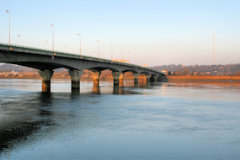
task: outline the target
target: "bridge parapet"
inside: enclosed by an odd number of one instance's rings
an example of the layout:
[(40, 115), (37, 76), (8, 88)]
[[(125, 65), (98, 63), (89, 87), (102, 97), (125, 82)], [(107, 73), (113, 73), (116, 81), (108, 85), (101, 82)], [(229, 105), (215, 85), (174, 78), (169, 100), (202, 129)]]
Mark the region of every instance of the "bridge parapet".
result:
[[(154, 76), (158, 77), (158, 80), (167, 81), (166, 76), (162, 73), (149, 68), (144, 67), (133, 64), (126, 63), (122, 62), (117, 62), (105, 59), (86, 56), (81, 56), (62, 52), (46, 50), (34, 48), (31, 48), (20, 46), (0, 44), (0, 63), (10, 63), (38, 69), (43, 81), (43, 85), (46, 88), (50, 88), (51, 79), (54, 69), (60, 68), (64, 68), (68, 69), (72, 80), (72, 88), (80, 88), (80, 80), (83, 70), (86, 69), (93, 71), (93, 75), (92, 77), (95, 85), (99, 85), (100, 72), (103, 70), (108, 69), (112, 71), (114, 81), (114, 85), (123, 85), (122, 81), (123, 73), (128, 72), (132, 72), (134, 76), (134, 83), (136, 87), (138, 84), (138, 80), (139, 74), (145, 74), (149, 82), (149, 76)], [(153, 80), (156, 81), (157, 77)]]
[(133, 64), (123, 62), (119, 62), (101, 58), (92, 57), (83, 55), (84, 56), (81, 56), (74, 54), (63, 52), (57, 51), (47, 50), (36, 48), (22, 46), (16, 45), (0, 44), (0, 50), (3, 50), (11, 52), (17, 52), (33, 54), (45, 55), (50, 56), (54, 53), (55, 56), (53, 57), (73, 58), (75, 59), (89, 61), (93, 61), (99, 63), (103, 63), (115, 65), (120, 65), (133, 68), (133, 69), (138, 70), (143, 70), (155, 73), (161, 73), (149, 68), (145, 68), (147, 67), (140, 66)]

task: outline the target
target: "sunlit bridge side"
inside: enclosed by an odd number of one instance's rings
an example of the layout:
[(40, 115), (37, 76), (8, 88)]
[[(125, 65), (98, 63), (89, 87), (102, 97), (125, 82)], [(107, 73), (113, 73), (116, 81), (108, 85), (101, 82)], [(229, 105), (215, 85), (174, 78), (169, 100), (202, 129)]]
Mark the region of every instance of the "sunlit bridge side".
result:
[(132, 72), (134, 77), (134, 85), (137, 86), (138, 82), (139, 75), (145, 75), (147, 83), (154, 82), (160, 82), (167, 81), (167, 77), (162, 73), (149, 68), (144, 67), (132, 64), (122, 62), (118, 62), (105, 59), (98, 58), (86, 56), (80, 56), (67, 53), (38, 49), (12, 45), (6, 44), (0, 44), (0, 63), (6, 63), (15, 64), (28, 67), (34, 68), (39, 70), (39, 73), (42, 79), (42, 91), (51, 91), (51, 79), (55, 69), (60, 68), (64, 68), (68, 69), (69, 74), (71, 78), (71, 83), (72, 89), (76, 91), (80, 89), (80, 81), (82, 74), (85, 69), (92, 71), (92, 77), (94, 86), (98, 86), (100, 79), (101, 71), (106, 70), (111, 70), (113, 77), (113, 82), (114, 86), (123, 86), (123, 80), (124, 73), (128, 72)]

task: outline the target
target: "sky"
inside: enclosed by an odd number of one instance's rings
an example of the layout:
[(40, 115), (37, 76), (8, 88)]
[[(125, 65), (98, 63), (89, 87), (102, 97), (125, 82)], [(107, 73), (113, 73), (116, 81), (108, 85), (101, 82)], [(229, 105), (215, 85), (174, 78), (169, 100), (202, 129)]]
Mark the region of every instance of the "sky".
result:
[[(46, 49), (52, 49), (52, 38), (53, 28), (49, 25), (54, 24), (54, 41), (55, 50), (78, 54), (80, 49), (80, 37), (76, 34), (81, 33), (83, 55), (98, 57), (98, 47), (97, 40), (99, 40), (100, 57), (110, 59), (126, 59), (135, 64), (152, 66), (170, 64), (197, 65), (206, 64), (223, 64), (240, 63), (240, 0), (203, 0), (199, 1), (187, 0), (123, 0), (120, 1), (115, 0), (41, 0), (37, 1), (29, 0), (0, 0), (0, 43), (8, 43), (9, 27), (9, 14), (4, 11), (10, 10), (11, 22), (11, 43), (21, 45)], [(213, 31), (215, 34), (215, 58), (212, 62), (213, 38)]]

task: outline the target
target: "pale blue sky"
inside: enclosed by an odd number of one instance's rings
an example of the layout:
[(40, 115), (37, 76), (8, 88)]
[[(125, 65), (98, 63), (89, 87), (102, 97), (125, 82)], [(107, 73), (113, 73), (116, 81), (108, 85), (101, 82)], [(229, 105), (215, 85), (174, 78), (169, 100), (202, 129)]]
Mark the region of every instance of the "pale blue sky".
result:
[[(211, 64), (212, 50), (212, 35), (214, 30), (216, 37), (216, 64), (240, 63), (240, 1), (236, 0), (203, 0), (199, 1), (187, 0), (147, 0), (123, 0), (119, 1), (107, 0), (41, 0), (37, 1), (29, 0), (0, 0), (0, 42), (8, 43), (8, 16), (5, 10), (9, 9), (11, 13), (11, 33), (12, 43), (42, 48), (50, 48), (52, 41), (52, 32), (49, 24), (55, 24), (55, 45), (56, 50), (72, 52), (77, 54), (79, 51), (79, 38), (76, 33), (81, 33), (83, 46), (84, 55), (97, 56), (97, 49), (96, 40), (100, 40), (101, 57), (106, 58), (110, 58), (110, 44), (113, 44), (113, 58), (122, 58), (130, 60), (132, 63), (153, 65), (172, 64)], [(21, 37), (16, 36), (21, 33)], [(121, 52), (122, 47), (123, 55)]]

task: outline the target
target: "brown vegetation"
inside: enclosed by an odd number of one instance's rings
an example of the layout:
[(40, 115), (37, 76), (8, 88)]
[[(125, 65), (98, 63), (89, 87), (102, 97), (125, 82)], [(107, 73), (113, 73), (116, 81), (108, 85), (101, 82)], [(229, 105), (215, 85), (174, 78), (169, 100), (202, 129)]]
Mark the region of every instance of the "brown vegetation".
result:
[(240, 82), (240, 76), (193, 76), (187, 75), (189, 76), (168, 76), (169, 81), (182, 81), (199, 82)]
[[(0, 79), (41, 79), (40, 74), (39, 76), (38, 72), (16, 72), (10, 71), (12, 72), (0, 72)], [(54, 73), (52, 78), (55, 79), (70, 79), (70, 78), (69, 74), (67, 70), (62, 70), (64, 71), (60, 71), (54, 72)], [(105, 71), (101, 72), (101, 78), (99, 78), (103, 81), (113, 81), (112, 72), (108, 70)], [(81, 79), (81, 81), (91, 81), (92, 79), (92, 72), (87, 70), (84, 70)], [(133, 77), (132, 73), (128, 72), (124, 74), (124, 78), (125, 80), (129, 80), (133, 79)], [(143, 76), (145, 75), (140, 75), (139, 78), (140, 80), (144, 81), (147, 79)]]

